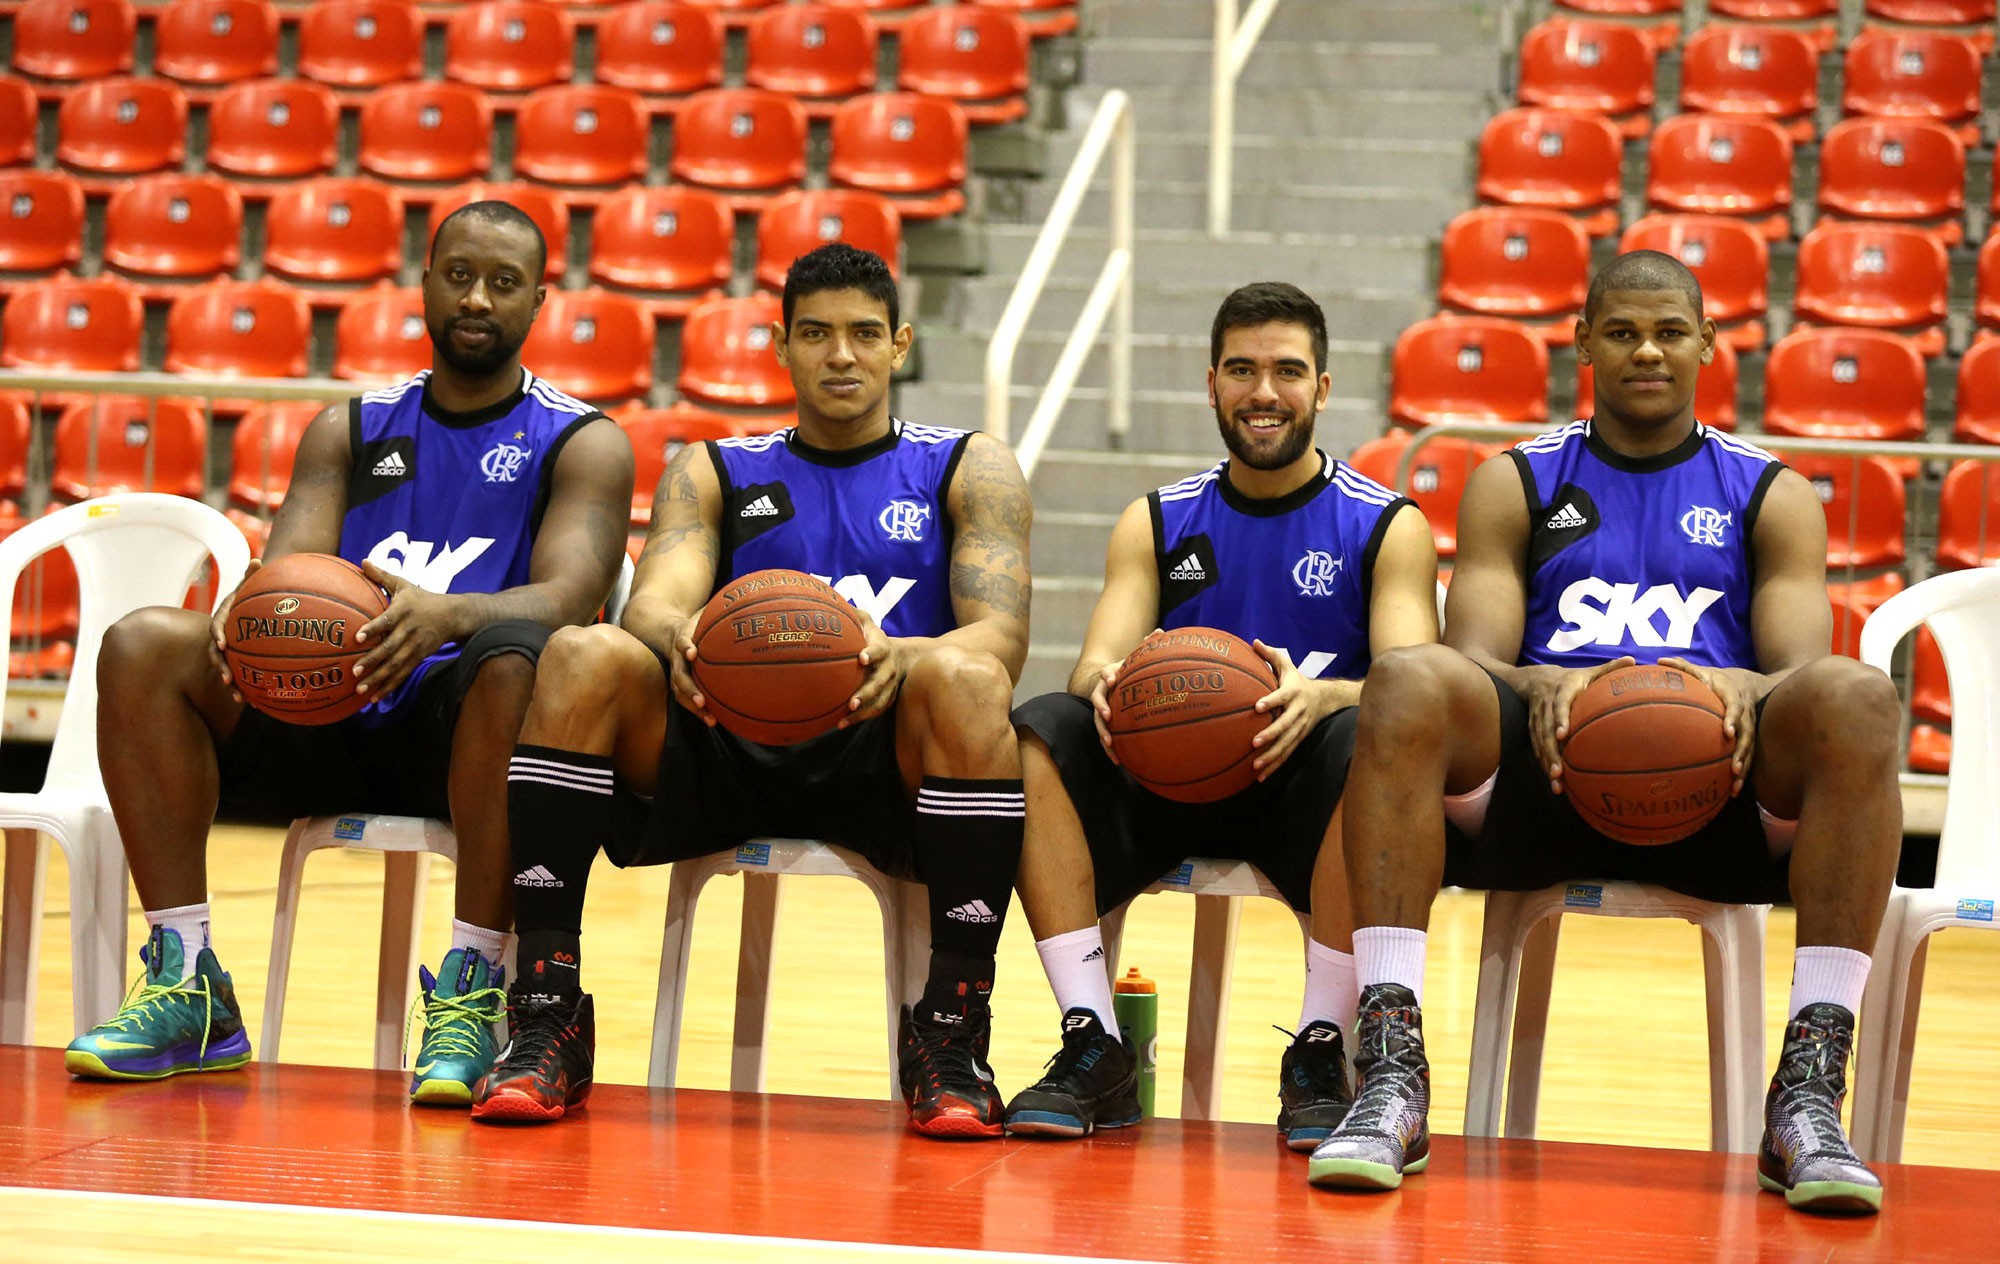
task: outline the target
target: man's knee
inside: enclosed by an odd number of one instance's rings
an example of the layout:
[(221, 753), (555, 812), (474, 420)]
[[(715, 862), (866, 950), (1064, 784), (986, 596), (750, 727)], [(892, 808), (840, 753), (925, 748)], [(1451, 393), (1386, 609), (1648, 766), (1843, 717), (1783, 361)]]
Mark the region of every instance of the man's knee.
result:
[(1893, 682), (1884, 672), (1850, 658), (1830, 654), (1802, 667), (1785, 683), (1791, 685), (1808, 721), (1803, 727), (1814, 753), (1814, 765), (1823, 765), (1829, 761), (1897, 762), (1901, 701)]
[(943, 645), (923, 657), (906, 676), (899, 699), (907, 722), (916, 721), (934, 742), (948, 746), (1014, 746), (1014, 732), (1009, 718), (1013, 683), (1001, 661), (989, 654)]
[[(537, 662), (529, 665), (524, 655), (498, 654), (488, 664), (506, 660), (524, 665), (532, 683), (532, 708), (538, 712), (603, 711), (617, 708), (619, 701), (641, 685), (648, 665), (658, 666), (650, 650), (630, 635), (610, 625), (567, 626), (552, 633)], [(517, 670), (510, 666), (500, 668), (504, 673)]]
[[(185, 688), (189, 681), (209, 676), (210, 664), (207, 654), (209, 620), (197, 612), (165, 607), (148, 607), (126, 614), (107, 630), (100, 645), (97, 669), (99, 695), (114, 700), (132, 693)], [(220, 689), (219, 671), (215, 682)]]
[(1427, 738), (1450, 730), (1468, 685), (1467, 668), (1480, 675), (1463, 656), (1442, 645), (1430, 644), (1395, 648), (1375, 657), (1365, 678), (1360, 704), (1359, 729), (1364, 737), (1395, 740)]

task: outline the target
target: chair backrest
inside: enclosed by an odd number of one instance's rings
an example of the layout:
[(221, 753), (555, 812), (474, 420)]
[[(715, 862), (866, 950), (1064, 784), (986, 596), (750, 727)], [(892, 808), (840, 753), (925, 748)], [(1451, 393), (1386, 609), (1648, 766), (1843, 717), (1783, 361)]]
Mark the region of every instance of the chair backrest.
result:
[(2000, 756), (1993, 743), (2000, 734), (2000, 582), (2000, 570), (1985, 568), (1932, 576), (1885, 602), (1869, 619), (1862, 633), (1861, 660), (1887, 672), (1897, 643), (1920, 623), (1928, 625), (1938, 643), (1952, 687), (1952, 746), (1949, 787), (1935, 882), (1940, 887), (1987, 887), (2000, 879), (2000, 778), (1993, 775)]
[(1870, 28), (1857, 36), (1847, 49), (1843, 78), (1842, 107), (1849, 113), (1877, 116), (1932, 119), (1943, 123), (1958, 123), (1976, 116), (1981, 108), (1981, 55), (1968, 40), (1950, 33), (1915, 30), (1890, 31)]
[(1714, 14), (1731, 18), (1760, 21), (1794, 21), (1835, 16), (1839, 13), (1840, 0), (1710, 0), (1709, 9)]
[(1836, 125), (1821, 139), (1819, 205), (1840, 214), (1869, 219), (1924, 219), (1957, 214), (1963, 210), (1966, 161), (1964, 144), (1950, 129), (1926, 118), (1853, 118)]
[(1549, 355), (1544, 341), (1520, 325), (1495, 318), (1439, 316), (1416, 323), (1399, 335), (1393, 355), (1390, 414), (1393, 419), (1421, 426), (1449, 421), (1486, 421), (1508, 423), (1538, 423), (1548, 420)]
[(84, 80), (131, 72), (138, 16), (130, 0), (29, 0), (18, 7), (13, 19), (13, 68), (19, 72), (47, 79)]
[(635, 93), (617, 86), (593, 85), (552, 85), (530, 94), (516, 116), (515, 173), (547, 183), (575, 185), (605, 185), (642, 180), (648, 168), (649, 127), (647, 109)]
[(1020, 117), (1026, 112), (1025, 93), (1029, 85), (1031, 35), (1027, 24), (1014, 14), (995, 9), (958, 5), (931, 7), (917, 11), (898, 27), (898, 88), (959, 100), (976, 122), (998, 122)]
[(961, 186), (967, 171), (968, 120), (957, 102), (911, 93), (871, 93), (842, 103), (833, 118), (828, 174), (833, 183), (889, 194), (929, 192)]
[(2000, 469), (1987, 462), (1967, 461), (1955, 463), (1947, 473), (1939, 495), (1936, 558), (1942, 566), (1975, 568), (2000, 566)]
[(59, 110), (57, 158), (66, 167), (101, 175), (130, 175), (178, 166), (185, 155), (188, 120), (188, 101), (179, 88), (164, 80), (123, 78), (89, 82), (65, 94)]
[(286, 178), (316, 175), (333, 169), (340, 140), (338, 101), (328, 88), (306, 80), (268, 79), (233, 85), (210, 106), (207, 161), (210, 168), (236, 175), (264, 178)]
[(230, 500), (237, 505), (261, 509), (276, 509), (285, 499), (301, 436), (323, 409), (321, 402), (304, 400), (274, 401), (253, 407), (237, 422), (232, 443), (232, 464), (228, 487)]
[(793, 191), (779, 196), (761, 211), (757, 225), (757, 252), (754, 273), (758, 285), (779, 292), (794, 259), (828, 242), (839, 240), (882, 256), (894, 273), (901, 272), (902, 227), (900, 214), (888, 199), (862, 190), (822, 189)]
[(563, 291), (551, 289), (523, 347), (523, 360), (534, 372), (562, 390), (584, 399), (605, 402), (643, 396), (652, 384), (655, 333), (652, 315), (634, 299), (600, 290)]
[(1660, 124), (1649, 146), (1647, 200), (1652, 205), (1677, 211), (1725, 215), (1761, 215), (1781, 210), (1791, 204), (1793, 144), (1780, 127), (1765, 119), (1718, 115), (1679, 115)]
[[(103, 800), (96, 741), (96, 660), (105, 630), (124, 615), (143, 606), (180, 606), (204, 565), (213, 557), (219, 593), (233, 592), (248, 565), (248, 548), (241, 533), (226, 517), (195, 499), (152, 493), (128, 493), (72, 505), (27, 524), (0, 543), (0, 592), (11, 591), (27, 563), (53, 547), (67, 547), (79, 579), (80, 601), (76, 659), (51, 750), (44, 789), (81, 792)], [(11, 620), (11, 603), (0, 601), (0, 644), (5, 642)], [(6, 684), (0, 677), (0, 706), (4, 705)]]
[(152, 400), (133, 396), (99, 395), (68, 405), (56, 425), (51, 485), (55, 494), (73, 500), (132, 491), (149, 491), (197, 497), (202, 493), (206, 469), (207, 418), (199, 405), (187, 398), (163, 397)]
[(1905, 490), (1902, 476), (1891, 461), (1878, 457), (1802, 454), (1786, 454), (1786, 463), (1810, 481), (1826, 513), (1828, 533), (1827, 564), (1830, 569), (1900, 564), (1905, 558)]
[(37, 146), (38, 106), (33, 87), (21, 80), (0, 76), (0, 166), (26, 165), (34, 162)]
[(349, 88), (374, 87), (423, 76), (423, 18), (416, 5), (405, 0), (320, 0), (305, 10), (299, 19), (297, 68), (300, 76), (333, 86)]
[(164, 367), (168, 372), (256, 377), (297, 377), (306, 375), (312, 322), (306, 300), (295, 290), (268, 281), (250, 282), (222, 281), (205, 284), (180, 295), (169, 309)]
[(627, 187), (608, 197), (599, 207), (593, 221), (589, 269), (592, 279), (627, 288), (661, 291), (700, 291), (727, 286), (733, 271), (734, 214), (720, 194), (685, 186)]
[(1358, 471), (1380, 483), (1412, 497), (1430, 524), (1439, 556), (1448, 558), (1455, 554), (1458, 537), (1458, 509), (1464, 490), (1473, 470), (1505, 445), (1481, 444), (1468, 439), (1448, 436), (1429, 440), (1421, 447), (1410, 469), (1408, 487), (1397, 488), (1396, 472), (1411, 438), (1403, 432), (1394, 432), (1358, 447), (1349, 461)]
[(749, 22), (744, 82), (751, 86), (806, 97), (842, 97), (870, 90), (876, 83), (877, 37), (873, 23), (860, 12), (818, 4), (787, 4), (763, 11)]
[(1483, 199), (1498, 203), (1577, 211), (1614, 204), (1622, 192), (1623, 140), (1614, 126), (1600, 116), (1530, 107), (1507, 110), (1495, 115), (1483, 130), (1479, 141), (1477, 194)]
[(1701, 287), (1705, 315), (1722, 322), (1761, 317), (1768, 311), (1769, 247), (1762, 236), (1742, 221), (1705, 215), (1659, 214), (1646, 216), (1627, 228), (1619, 244), (1620, 253), (1649, 248), (1676, 257), (1694, 273)]
[(558, 7), (533, 0), (488, 0), (455, 9), (445, 26), (445, 77), (492, 90), (525, 91), (570, 79), (573, 63), (574, 21)]
[(122, 271), (164, 277), (209, 277), (232, 271), (240, 260), (244, 211), (241, 196), (233, 185), (217, 176), (160, 173), (128, 182), (113, 193), (105, 210), (103, 262)]
[(1988, 328), (2000, 328), (2000, 234), (1992, 234), (1988, 238), (1979, 251), (1974, 316), (1979, 325)]
[(613, 7), (597, 26), (596, 79), (601, 82), (648, 94), (684, 95), (720, 85), (723, 77), (724, 32), (721, 20), (709, 9), (673, 0), (636, 0)]
[(184, 82), (199, 84), (229, 83), (278, 72), (279, 15), (269, 0), (175, 0), (155, 17), (153, 72)]
[(132, 372), (138, 369), (144, 318), (140, 294), (131, 284), (106, 275), (86, 280), (64, 276), (20, 286), (0, 314), (0, 366), (93, 372)]
[(413, 287), (403, 288), (384, 286), (372, 288), (350, 297), (338, 317), (333, 374), (336, 378), (402, 380), (431, 365), (432, 348), (425, 320), (421, 290)]
[(402, 262), (405, 209), (401, 195), (387, 186), (366, 178), (323, 177), (285, 186), (271, 200), (266, 217), (264, 262), (266, 270), (283, 276), (327, 282), (362, 282), (394, 277)]
[(85, 201), (81, 184), (62, 172), (25, 169), (0, 170), (0, 271), (47, 272), (79, 262), (85, 218)]
[[(1739, 359), (1733, 344), (1719, 338), (1715, 344), (1713, 360), (1702, 368), (1697, 380), (1694, 400), (1696, 417), (1705, 424), (1724, 431), (1734, 431), (1738, 421)], [(1575, 411), (1578, 417), (1594, 416), (1594, 373), (1590, 365), (1579, 365)]]
[(483, 91), (467, 85), (446, 82), (424, 81), (389, 85), (369, 94), (361, 107), (356, 162), (362, 171), (388, 179), (436, 182), (464, 180), (484, 175), (490, 168), (494, 124), (492, 106)]
[(1683, 49), (1680, 103), (1683, 110), (1782, 119), (1808, 114), (1818, 105), (1818, 52), (1809, 39), (1799, 31), (1780, 27), (1721, 24), (1706, 26), (1689, 37)]
[(1779, 434), (1890, 439), (1920, 439), (1924, 432), (1925, 368), (1921, 357), (1907, 341), (1874, 329), (1796, 329), (1772, 348), (1765, 371), (1766, 429)]
[(1955, 400), (1956, 414), (1955, 433), (1961, 441), (2000, 443), (2000, 338), (1982, 338), (1974, 341), (1960, 362)]
[(789, 406), (796, 398), (788, 371), (776, 361), (770, 325), (783, 319), (779, 299), (763, 293), (741, 298), (713, 298), (694, 307), (683, 325), (681, 366), (677, 386), (682, 393), (696, 399), (719, 404), (762, 406)]
[(1518, 100), (1525, 104), (1622, 115), (1651, 107), (1654, 100), (1654, 48), (1637, 28), (1593, 22), (1552, 19), (1534, 26), (1521, 40)]
[(1579, 313), (1586, 295), (1590, 255), (1589, 241), (1582, 227), (1564, 214), (1540, 209), (1487, 207), (1461, 213), (1446, 226), (1443, 239), (1439, 298), (1448, 305), (1488, 315), (1527, 317), (1559, 316)]
[(807, 116), (798, 101), (785, 94), (750, 88), (715, 88), (689, 97), (675, 118), (670, 172), (675, 179), (725, 189), (760, 189), (797, 184), (806, 176)]
[(1867, 0), (1864, 7), (1865, 14), (1900, 22), (1963, 25), (1992, 21), (1996, 13), (1995, 0)]
[(1795, 308), (1800, 316), (1829, 323), (1893, 329), (1934, 325), (1946, 319), (1950, 261), (1945, 246), (1935, 237), (1915, 227), (1900, 224), (1826, 222), (1815, 228), (1799, 244)]
[(27, 483), (27, 456), (31, 438), (31, 414), (26, 400), (13, 396), (0, 396), (0, 498), (15, 499), (24, 493)]
[(425, 239), (426, 253), (439, 225), (453, 212), (475, 201), (496, 200), (508, 202), (529, 216), (542, 232), (548, 248), (545, 282), (552, 285), (561, 279), (566, 269), (570, 217), (566, 204), (554, 190), (518, 182), (471, 182), (437, 195), (432, 202)]

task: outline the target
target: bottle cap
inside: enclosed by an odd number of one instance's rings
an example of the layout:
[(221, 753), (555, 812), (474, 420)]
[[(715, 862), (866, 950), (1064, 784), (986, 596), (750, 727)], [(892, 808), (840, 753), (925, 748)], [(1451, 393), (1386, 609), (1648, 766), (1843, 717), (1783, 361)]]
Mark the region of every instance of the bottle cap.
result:
[(1114, 993), (1152, 994), (1157, 992), (1157, 986), (1154, 981), (1141, 975), (1137, 967), (1129, 967), (1125, 976), (1114, 981)]

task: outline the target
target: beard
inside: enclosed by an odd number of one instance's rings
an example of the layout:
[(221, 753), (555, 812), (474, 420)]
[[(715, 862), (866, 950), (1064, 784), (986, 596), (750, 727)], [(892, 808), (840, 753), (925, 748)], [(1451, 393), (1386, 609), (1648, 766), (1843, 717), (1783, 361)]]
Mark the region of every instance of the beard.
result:
[[(520, 350), (525, 341), (525, 334), (510, 339), (499, 325), (491, 321), (453, 318), (442, 321), (427, 321), (427, 329), (437, 357), (453, 370), (470, 377), (488, 376), (504, 368)], [(451, 341), (450, 333), (461, 324), (491, 331), (492, 338), (485, 348), (474, 351), (461, 348)]]
[(1253, 443), (1239, 426), (1233, 423), (1217, 407), (1215, 411), (1219, 433), (1232, 458), (1253, 469), (1262, 470), (1281, 469), (1296, 461), (1312, 447), (1314, 434), (1314, 415), (1308, 415), (1302, 421), (1295, 418), (1274, 442), (1260, 445)]

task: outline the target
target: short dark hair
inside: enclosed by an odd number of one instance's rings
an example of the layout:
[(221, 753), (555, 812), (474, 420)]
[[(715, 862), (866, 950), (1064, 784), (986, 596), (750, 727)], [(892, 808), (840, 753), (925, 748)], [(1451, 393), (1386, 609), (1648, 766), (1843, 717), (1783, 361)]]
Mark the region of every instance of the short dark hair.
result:
[(891, 332), (899, 327), (899, 301), (895, 279), (886, 261), (878, 254), (835, 240), (794, 259), (787, 274), (781, 297), (782, 317), (789, 331), (797, 299), (820, 292), (848, 289), (858, 290), (886, 306)]
[(1703, 318), (1703, 301), (1699, 283), (1691, 271), (1678, 259), (1669, 254), (1652, 250), (1635, 250), (1617, 256), (1594, 276), (1588, 289), (1583, 315), (1585, 325), (1593, 322), (1605, 294), (1616, 291), (1678, 291), (1687, 299), (1698, 324)]
[(1257, 282), (1240, 287), (1226, 297), (1216, 312), (1211, 331), (1211, 367), (1220, 366), (1224, 336), (1228, 330), (1274, 323), (1300, 324), (1309, 332), (1313, 350), (1315, 375), (1325, 371), (1328, 352), (1328, 337), (1325, 316), (1319, 305), (1299, 288), (1287, 282)]
[(436, 242), (443, 236), (446, 228), (461, 217), (496, 224), (523, 227), (532, 235), (537, 251), (534, 270), (535, 279), (539, 283), (543, 278), (547, 267), (548, 244), (538, 224), (525, 212), (510, 203), (496, 200), (483, 200), (470, 203), (452, 212), (441, 221), (433, 234), (426, 260), (428, 267), (435, 254)]

